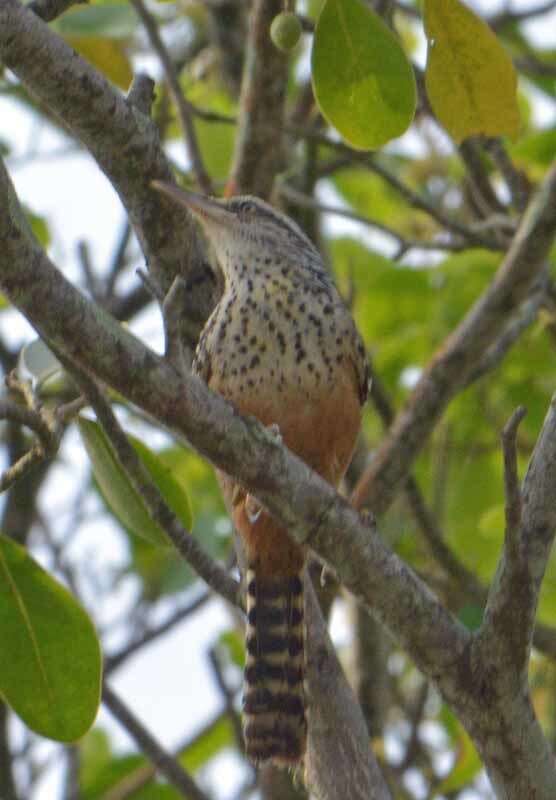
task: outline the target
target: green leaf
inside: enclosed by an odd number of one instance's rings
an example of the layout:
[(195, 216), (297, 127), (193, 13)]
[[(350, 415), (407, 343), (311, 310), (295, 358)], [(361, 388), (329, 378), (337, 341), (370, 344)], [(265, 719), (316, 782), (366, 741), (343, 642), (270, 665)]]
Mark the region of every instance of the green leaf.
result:
[(163, 531), (150, 517), (144, 502), (131, 483), (125, 472), (117, 460), (108, 439), (98, 424), (81, 417), (78, 422), (78, 427), (93, 469), (93, 473), (102, 495), (107, 505), (127, 530), (154, 543), (167, 545), (168, 541)]
[(212, 758), (219, 753), (226, 747), (230, 747), (235, 745), (233, 729), (230, 721), (227, 716), (221, 716), (188, 746), (179, 757), (179, 761), (189, 772), (194, 773), (203, 766)]
[(326, 0), (315, 29), (312, 56), (312, 75), (315, 97), (324, 116), (353, 147), (361, 149), (376, 148), (403, 133), (411, 123), (416, 108), (416, 86), (412, 68), (398, 40), (377, 14), (359, 0)]
[(155, 453), (136, 437), (128, 436), (130, 441), (160, 492), (167, 505), (172, 509), (186, 530), (190, 530), (192, 526), (192, 512), (188, 494), (185, 487), (185, 483), (177, 480), (174, 476), (171, 468), (158, 453)]
[(146, 765), (146, 759), (135, 754), (115, 756), (97, 764), (96, 770), (87, 771), (87, 781), (84, 774), (80, 775), (81, 790), (79, 796), (80, 800), (102, 800), (107, 792), (125, 779), (135, 771), (142, 768)]
[(53, 23), (54, 29), (63, 36), (116, 38), (129, 38), (135, 31), (138, 24), (137, 16), (130, 5), (119, 3), (107, 3), (105, 4), (94, 4), (72, 8)]
[(519, 132), (520, 120), (517, 99), (517, 78), (511, 59), (487, 24), (458, 0), (424, 0), (424, 22), (428, 43), (428, 49), (425, 79), (427, 93), (435, 114), (457, 143), (471, 135), (483, 134), (489, 136), (508, 135), (514, 137)]
[(475, 631), (478, 630), (482, 623), (483, 619), (483, 608), (480, 606), (470, 604), (462, 607), (458, 614), (458, 618), (467, 629), (471, 631)]
[(520, 142), (511, 149), (511, 155), (517, 159), (529, 163), (533, 163), (545, 167), (551, 166), (556, 156), (556, 129), (552, 128), (535, 133), (523, 138)]
[(458, 735), (455, 741), (457, 752), (456, 762), (449, 774), (435, 789), (438, 796), (454, 792), (467, 786), (482, 768), (482, 764), (478, 754), (471, 740), (461, 724), (458, 723)]
[(24, 207), (24, 210), (32, 231), (34, 235), (43, 248), (47, 248), (51, 242), (51, 238), (49, 228), (45, 218), (32, 212), (29, 208)]
[(12, 708), (32, 730), (44, 736), (63, 742), (72, 742), (84, 735), (94, 721), (100, 700), (101, 658), (99, 643), (91, 620), (72, 595), (37, 564), (21, 546), (4, 536), (0, 536), (0, 670), (0, 692)]
[[(210, 175), (216, 179), (225, 180), (229, 173), (233, 152), (235, 136), (235, 126), (224, 122), (210, 121), (195, 117), (194, 124), (203, 162)], [(220, 84), (215, 78), (210, 76), (202, 80), (192, 78), (190, 74), (185, 73), (181, 81), (185, 93), (191, 103), (207, 111), (231, 117), (235, 114), (236, 108), (234, 104), (227, 93), (223, 91)], [(180, 139), (183, 135), (180, 124), (171, 125), (169, 135)]]
[(231, 662), (241, 669), (243, 669), (245, 665), (245, 649), (243, 637), (235, 630), (229, 630), (222, 633), (219, 638), (219, 643), (226, 651)]
[(80, 743), (79, 754), (79, 782), (82, 787), (87, 786), (95, 781), (100, 772), (110, 761), (112, 757), (110, 738), (105, 730), (99, 727), (95, 727), (89, 731)]
[(486, 538), (494, 538), (498, 541), (505, 528), (505, 509), (503, 503), (498, 503), (488, 508), (479, 518), (477, 528), (479, 533)]

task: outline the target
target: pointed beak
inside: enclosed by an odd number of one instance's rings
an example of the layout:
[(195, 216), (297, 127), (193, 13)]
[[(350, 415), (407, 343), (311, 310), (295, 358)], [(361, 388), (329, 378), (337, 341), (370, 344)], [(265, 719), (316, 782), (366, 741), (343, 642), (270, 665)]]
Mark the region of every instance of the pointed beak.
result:
[(176, 203), (187, 208), (192, 213), (202, 222), (208, 224), (215, 223), (218, 225), (231, 225), (234, 219), (234, 214), (229, 210), (220, 202), (215, 199), (193, 192), (184, 190), (176, 186), (162, 181), (155, 180), (150, 183), (152, 188), (164, 194)]

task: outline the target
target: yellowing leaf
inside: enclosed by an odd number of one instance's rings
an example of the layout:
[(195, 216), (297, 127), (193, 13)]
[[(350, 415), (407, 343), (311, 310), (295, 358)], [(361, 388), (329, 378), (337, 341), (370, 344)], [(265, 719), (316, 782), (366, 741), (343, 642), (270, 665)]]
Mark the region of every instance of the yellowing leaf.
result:
[(359, 0), (326, 0), (315, 29), (312, 56), (312, 75), (315, 97), (324, 116), (353, 147), (361, 149), (376, 148), (403, 133), (411, 122), (415, 110), (416, 92), (413, 71), (398, 40), (377, 14)]
[(516, 92), (517, 78), (511, 59), (487, 24), (458, 0), (425, 0), (424, 21), (428, 44), (428, 53), (425, 80), (428, 96), (435, 114), (457, 143), (470, 135), (482, 134), (492, 136), (503, 135), (516, 136), (520, 123)]
[(101, 72), (109, 80), (123, 90), (127, 90), (132, 80), (133, 74), (131, 65), (124, 48), (121, 42), (117, 40), (90, 36), (72, 36), (65, 37), (69, 44), (81, 55)]

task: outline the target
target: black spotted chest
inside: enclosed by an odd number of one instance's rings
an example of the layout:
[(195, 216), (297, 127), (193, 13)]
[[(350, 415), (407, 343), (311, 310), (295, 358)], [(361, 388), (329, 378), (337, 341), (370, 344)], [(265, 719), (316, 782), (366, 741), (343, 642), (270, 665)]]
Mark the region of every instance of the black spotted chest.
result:
[(231, 398), (257, 391), (296, 392), (309, 398), (334, 384), (339, 371), (344, 370), (351, 351), (356, 345), (357, 335), (351, 317), (333, 288), (300, 283), (294, 286), (274, 276), (263, 283), (248, 279), (238, 286), (229, 286), (203, 331), (195, 356), (194, 369), (213, 389)]

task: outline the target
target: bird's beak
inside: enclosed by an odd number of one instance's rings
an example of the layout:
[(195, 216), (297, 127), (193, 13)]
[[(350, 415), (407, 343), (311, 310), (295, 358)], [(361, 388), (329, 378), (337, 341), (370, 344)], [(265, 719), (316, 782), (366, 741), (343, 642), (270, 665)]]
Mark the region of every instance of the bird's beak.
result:
[(222, 225), (228, 225), (232, 223), (234, 218), (233, 213), (217, 200), (194, 192), (184, 190), (172, 184), (161, 181), (155, 180), (150, 183), (152, 188), (164, 194), (178, 204), (185, 207), (198, 218), (202, 222), (210, 224), (211, 222)]

